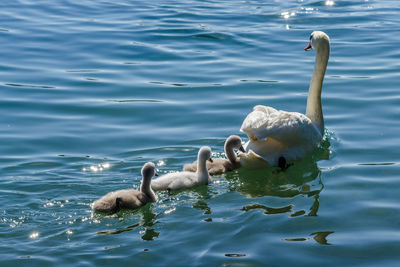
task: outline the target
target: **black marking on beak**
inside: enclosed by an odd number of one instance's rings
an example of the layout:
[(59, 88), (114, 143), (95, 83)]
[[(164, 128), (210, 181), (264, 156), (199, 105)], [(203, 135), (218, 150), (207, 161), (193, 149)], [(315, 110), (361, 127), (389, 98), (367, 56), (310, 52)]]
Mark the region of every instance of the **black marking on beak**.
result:
[(239, 149), (239, 151), (243, 152), (244, 154), (246, 152), (242, 145), (241, 145)]

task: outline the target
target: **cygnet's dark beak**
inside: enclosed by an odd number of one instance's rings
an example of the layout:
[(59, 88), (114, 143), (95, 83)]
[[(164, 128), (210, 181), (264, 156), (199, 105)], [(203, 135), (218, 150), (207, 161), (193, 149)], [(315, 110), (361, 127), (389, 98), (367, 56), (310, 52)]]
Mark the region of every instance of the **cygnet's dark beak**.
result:
[(239, 149), (239, 151), (243, 152), (244, 154), (246, 152), (242, 145), (241, 145)]
[(306, 51), (310, 51), (308, 50), (312, 49), (311, 43), (310, 43), (303, 49)]
[(209, 158), (208, 161), (213, 162), (212, 158)]
[(157, 172), (156, 173), (155, 171), (154, 176), (159, 176)]

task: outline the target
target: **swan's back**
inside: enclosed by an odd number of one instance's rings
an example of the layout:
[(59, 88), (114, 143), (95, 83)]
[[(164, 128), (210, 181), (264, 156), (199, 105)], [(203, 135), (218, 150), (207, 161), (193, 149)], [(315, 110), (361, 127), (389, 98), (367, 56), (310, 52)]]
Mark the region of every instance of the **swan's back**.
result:
[(286, 146), (296, 146), (296, 145), (308, 143), (314, 146), (319, 143), (322, 137), (317, 127), (313, 124), (311, 120), (303, 114), (296, 112), (289, 112), (273, 109), (275, 108), (259, 105), (254, 107), (253, 111), (247, 116), (242, 125), (241, 130), (247, 134), (250, 138), (254, 139), (263, 140), (267, 138), (271, 138), (276, 140)]
[[(216, 175), (231, 171), (237, 168), (240, 164), (239, 159), (235, 164), (230, 161), (226, 159), (220, 158), (212, 158), (213, 162), (208, 161), (206, 162), (206, 166), (210, 175)], [(184, 171), (195, 172), (197, 171), (197, 161), (194, 162), (190, 164), (185, 164), (183, 168)]]
[[(121, 190), (110, 192), (98, 200), (93, 203), (93, 210), (97, 212), (116, 212), (120, 209), (136, 209), (142, 206), (151, 201), (151, 199), (141, 192), (133, 189), (124, 189), (126, 190)], [(117, 198), (118, 200), (118, 207), (117, 204)]]
[(177, 188), (170, 188), (171, 184), (175, 183), (175, 187), (179, 184), (185, 186), (181, 188), (187, 188), (195, 186), (198, 179), (198, 176), (196, 172), (182, 171), (184, 172), (179, 172), (169, 173), (162, 176), (156, 179), (153, 179), (151, 183), (151, 188), (154, 190), (164, 190), (171, 189), (173, 190)]
[(199, 149), (198, 155), (198, 168), (196, 172), (190, 172), (186, 171), (166, 174), (156, 179), (151, 181), (151, 186), (153, 190), (170, 190), (185, 189), (204, 184), (207, 184), (210, 178), (206, 166), (206, 161), (210, 159), (211, 155), (211, 150), (208, 146), (204, 146)]
[(210, 163), (210, 168), (208, 168), (208, 170), (211, 175), (215, 175), (224, 173), (230, 171), (231, 171), (237, 168), (236, 166), (240, 164), (240, 163), (238, 160), (235, 164), (230, 161), (226, 159), (219, 158), (215, 158), (211, 164)]
[(121, 209), (136, 209), (148, 203), (157, 201), (157, 197), (151, 189), (150, 186), (151, 178), (156, 174), (155, 167), (154, 163), (150, 162), (146, 162), (141, 170), (142, 176), (142, 182), (140, 187), (140, 191), (132, 189), (127, 189), (110, 192), (94, 202), (92, 207), (94, 211), (101, 212), (113, 213), (117, 212)]
[[(183, 167), (183, 171), (196, 172), (197, 170), (197, 160), (192, 163), (186, 164)], [(208, 169), (208, 166), (207, 167)]]

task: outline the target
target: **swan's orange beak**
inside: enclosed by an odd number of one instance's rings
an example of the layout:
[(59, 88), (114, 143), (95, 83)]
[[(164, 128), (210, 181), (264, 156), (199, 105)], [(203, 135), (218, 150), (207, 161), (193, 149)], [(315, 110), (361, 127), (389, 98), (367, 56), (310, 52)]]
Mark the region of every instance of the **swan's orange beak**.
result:
[(310, 42), (307, 46), (307, 47), (304, 48), (305, 51), (307, 51), (311, 49), (312, 47)]

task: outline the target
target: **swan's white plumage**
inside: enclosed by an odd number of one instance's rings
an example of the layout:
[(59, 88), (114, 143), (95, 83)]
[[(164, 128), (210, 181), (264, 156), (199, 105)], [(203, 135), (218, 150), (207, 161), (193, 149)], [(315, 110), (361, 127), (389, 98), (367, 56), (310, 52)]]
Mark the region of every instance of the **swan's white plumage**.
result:
[(272, 138), (288, 146), (293, 146), (307, 142), (311, 143), (314, 145), (321, 140), (321, 135), (316, 127), (309, 118), (303, 114), (296, 112), (288, 112), (272, 108), (267, 106), (257, 105), (244, 121), (240, 130), (248, 135), (250, 139), (254, 139), (263, 140), (267, 138)]
[(277, 166), (279, 157), (283, 157), (288, 161), (293, 161), (304, 157), (309, 153), (313, 151), (315, 147), (319, 144), (322, 137), (319, 131), (309, 118), (302, 114), (297, 112), (288, 112), (275, 109), (271, 107), (263, 106), (259, 106), (254, 107), (254, 111), (249, 114), (244, 121), (241, 130), (249, 136), (250, 140), (244, 146), (247, 153), (240, 153), (241, 164), (248, 168), (259, 168), (273, 166)]
[(279, 158), (283, 157), (288, 161), (293, 161), (304, 157), (311, 152), (318, 146), (322, 139), (324, 125), (321, 104), (321, 94), (322, 84), (329, 56), (329, 38), (324, 32), (316, 31), (311, 34), (311, 41), (308, 49), (311, 47), (317, 50), (316, 61), (313, 77), (310, 85), (307, 106), (307, 115), (296, 112), (288, 112), (275, 109), (271, 107), (259, 105), (254, 107), (253, 111), (245, 118), (241, 127), (241, 131), (246, 133), (250, 139), (244, 146), (246, 153), (239, 153), (241, 165), (247, 168), (260, 168), (272, 166), (277, 166)]

